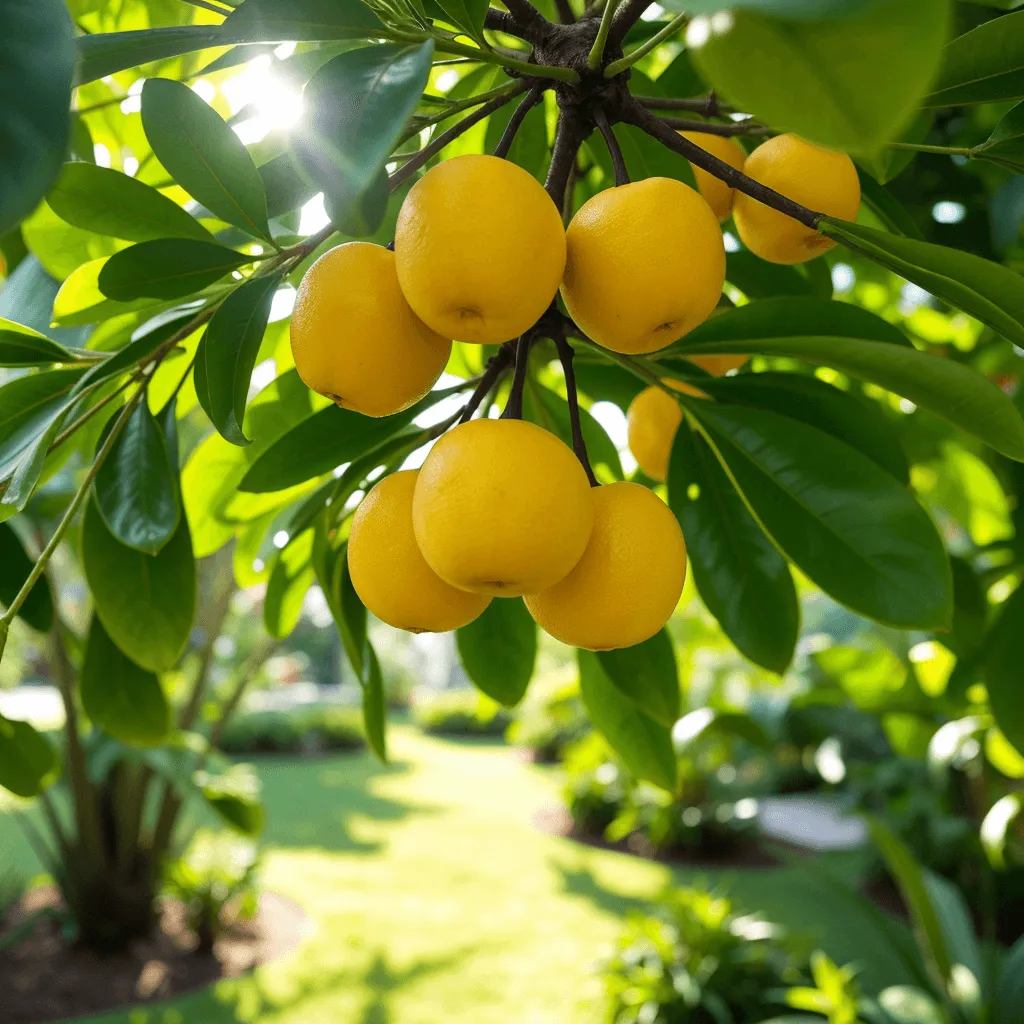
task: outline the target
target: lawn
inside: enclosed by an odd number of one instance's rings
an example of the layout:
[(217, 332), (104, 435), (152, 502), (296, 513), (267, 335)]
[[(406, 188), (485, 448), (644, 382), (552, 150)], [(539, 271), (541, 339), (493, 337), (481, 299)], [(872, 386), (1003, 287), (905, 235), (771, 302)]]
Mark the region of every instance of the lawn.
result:
[[(524, 765), (505, 746), (428, 738), (407, 726), (392, 729), (393, 764), (382, 767), (363, 754), (320, 760), (264, 760), (260, 765), (268, 811), (264, 885), (299, 901), (314, 919), (312, 933), (294, 953), (249, 975), (166, 1005), (90, 1018), (96, 1024), (471, 1024), (593, 1024), (600, 1020), (592, 968), (602, 946), (616, 935), (623, 915), (673, 880), (692, 880), (692, 874), (544, 834), (531, 823), (536, 810), (557, 801), (557, 778), (551, 770)], [(844, 920), (842, 932), (830, 934), (837, 898), (804, 872), (787, 869), (737, 873), (728, 881), (748, 906), (763, 906), (775, 918), (813, 932), (835, 957), (858, 953), (856, 918)], [(890, 958), (881, 951), (867, 967), (870, 986), (901, 981)], [(0, 822), (0, 857), (13, 853), (11, 822)]]

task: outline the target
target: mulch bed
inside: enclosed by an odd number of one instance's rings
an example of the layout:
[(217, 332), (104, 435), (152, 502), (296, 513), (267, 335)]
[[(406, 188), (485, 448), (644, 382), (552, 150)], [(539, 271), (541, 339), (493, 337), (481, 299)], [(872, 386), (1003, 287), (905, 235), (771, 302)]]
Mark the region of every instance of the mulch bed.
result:
[[(252, 921), (232, 924), (218, 941), (212, 954), (200, 955), (195, 952), (196, 939), (187, 928), (184, 907), (176, 901), (164, 901), (159, 929), (153, 937), (136, 942), (124, 954), (102, 955), (67, 945), (60, 936), (58, 925), (49, 917), (40, 918), (31, 934), (13, 948), (0, 952), (0, 1016), (5, 1024), (39, 1024), (165, 1000), (207, 986), (221, 978), (237, 976), (257, 966), (276, 959), (293, 950), (310, 931), (311, 920), (297, 904), (275, 893), (262, 894), (258, 912)], [(59, 906), (59, 896), (53, 888), (41, 887), (28, 892), (0, 925), (0, 938), (42, 909)]]

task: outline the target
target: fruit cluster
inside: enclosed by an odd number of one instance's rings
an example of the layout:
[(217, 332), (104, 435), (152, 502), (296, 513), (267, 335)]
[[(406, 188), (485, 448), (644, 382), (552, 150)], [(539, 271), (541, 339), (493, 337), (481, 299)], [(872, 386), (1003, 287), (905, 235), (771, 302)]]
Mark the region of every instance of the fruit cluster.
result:
[[(449, 358), (452, 341), (501, 344), (529, 332), (560, 293), (566, 309), (582, 333), (607, 349), (624, 354), (654, 353), (710, 317), (719, 302), (727, 266), (720, 222), (731, 214), (748, 249), (775, 263), (808, 260), (832, 243), (818, 234), (697, 170), (698, 192), (673, 179), (652, 178), (602, 191), (581, 206), (566, 229), (556, 206), (533, 176), (498, 156), (465, 155), (439, 163), (409, 190), (398, 216), (393, 250), (361, 241), (342, 244), (317, 259), (302, 282), (292, 320), (291, 339), (297, 370), (307, 385), (345, 407), (374, 417), (409, 408), (432, 388)], [(657, 495), (639, 484), (623, 482), (593, 488), (576, 454), (556, 436), (516, 417), (464, 421), (437, 440), (420, 470), (394, 473), (379, 481), (356, 509), (347, 546), (352, 583), (365, 605), (386, 623), (412, 631), (447, 631), (470, 623), (496, 598), (523, 597), (533, 617), (548, 633), (571, 645), (596, 650), (630, 646), (653, 636), (671, 616), (682, 592), (688, 559), (677, 519)], [(730, 139), (700, 134), (694, 140), (763, 183), (835, 216), (853, 216), (860, 198), (857, 177), (848, 158), (785, 135), (764, 143), (749, 157)], [(630, 411), (630, 445), (647, 476), (662, 481), (681, 410), (666, 392), (654, 387), (638, 396)], [(742, 364), (743, 356), (693, 357), (707, 371), (720, 375)]]

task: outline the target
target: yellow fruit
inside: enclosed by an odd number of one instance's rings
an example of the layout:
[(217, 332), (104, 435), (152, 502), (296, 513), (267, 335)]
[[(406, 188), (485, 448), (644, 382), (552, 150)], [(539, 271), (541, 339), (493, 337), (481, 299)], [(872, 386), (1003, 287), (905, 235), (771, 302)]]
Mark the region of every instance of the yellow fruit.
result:
[(509, 598), (546, 589), (565, 577), (583, 554), (592, 528), (595, 509), (587, 476), (572, 450), (554, 435), (526, 421), (478, 419), (459, 425), (436, 442), (420, 470), (413, 502), (413, 522), (417, 542), (428, 564), (443, 579), (460, 589)]
[(694, 354), (684, 356), (690, 361), (714, 376), (723, 376), (732, 370), (741, 368), (749, 359), (750, 355), (716, 354)]
[(348, 564), (354, 588), (365, 606), (381, 620), (398, 628), (415, 632), (444, 632), (464, 626), (478, 617), (491, 601), (489, 597), (460, 590), (444, 582), (429, 567), (416, 544), (412, 521), (412, 502), (418, 471), (403, 471), (386, 477), (374, 486), (357, 508), (353, 518), (348, 545)]
[(416, 313), (435, 330), (461, 341), (491, 344), (513, 339), (535, 324), (554, 298), (565, 266), (565, 234), (559, 210), (533, 175), (507, 160), (487, 155), (462, 155), (436, 165), (412, 187), (402, 205), (396, 226), (395, 247), (398, 277), (405, 296)]
[[(765, 141), (747, 157), (744, 169), (748, 176), (812, 210), (839, 219), (854, 220), (860, 204), (860, 185), (855, 165), (846, 154), (815, 145), (790, 133)], [(781, 264), (794, 264), (808, 261), (834, 246), (834, 242), (796, 220), (739, 192), (735, 200), (733, 216), (739, 234), (746, 247), (766, 261)]]
[(684, 538), (673, 513), (654, 493), (639, 484), (622, 482), (600, 487), (594, 491), (595, 521), (590, 541), (578, 565), (562, 582), (540, 594), (526, 597), (527, 608), (540, 626), (549, 634), (570, 645), (593, 650), (608, 650), (635, 645), (655, 635), (667, 621), (677, 605), (685, 580), (687, 561)]
[(719, 299), (725, 275), (725, 255), (722, 235), (715, 215), (700, 194), (679, 181), (665, 178), (652, 178), (605, 190), (587, 201), (575, 215), (567, 231), (568, 254), (562, 293), (568, 312), (587, 336), (607, 349), (630, 354), (654, 352), (672, 343), (710, 316)]
[(379, 245), (354, 240), (331, 249), (314, 262), (302, 279), (291, 320), (290, 340), (297, 371), (307, 386), (345, 408), (376, 418), (406, 409), (428, 393), (445, 367), (451, 352), (451, 341), (434, 332), (415, 315), (399, 289), (393, 252)]
[[(734, 189), (712, 174), (691, 164), (699, 191), (720, 221), (726, 220), (732, 211), (735, 193)], [(738, 170), (743, 170), (747, 154), (734, 139), (700, 132), (678, 132), (684, 137)]]

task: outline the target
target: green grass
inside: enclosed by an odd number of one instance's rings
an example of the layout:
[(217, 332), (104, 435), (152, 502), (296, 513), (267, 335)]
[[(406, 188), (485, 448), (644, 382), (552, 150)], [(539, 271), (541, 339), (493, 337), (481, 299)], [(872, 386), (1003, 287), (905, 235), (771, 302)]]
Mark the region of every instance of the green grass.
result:
[[(366, 754), (319, 760), (268, 759), (259, 764), (269, 811), (264, 884), (304, 905), (316, 928), (297, 951), (244, 977), (169, 1004), (90, 1018), (96, 1024), (591, 1024), (599, 1020), (592, 966), (602, 947), (616, 935), (624, 912), (657, 894), (674, 876), (665, 866), (583, 846), (539, 832), (531, 822), (535, 811), (557, 801), (557, 779), (550, 770), (524, 766), (502, 745), (432, 739), (404, 726), (391, 730), (394, 764), (380, 767)], [(775, 916), (814, 929), (835, 956), (856, 945), (856, 928), (831, 929), (834, 911), (801, 873), (788, 870), (742, 872), (731, 879), (734, 893), (749, 906), (763, 905)], [(882, 956), (875, 968), (879, 983), (902, 980)], [(0, 821), (0, 857), (9, 836), (9, 822)], [(674, 872), (676, 881), (692, 880), (684, 872)]]

